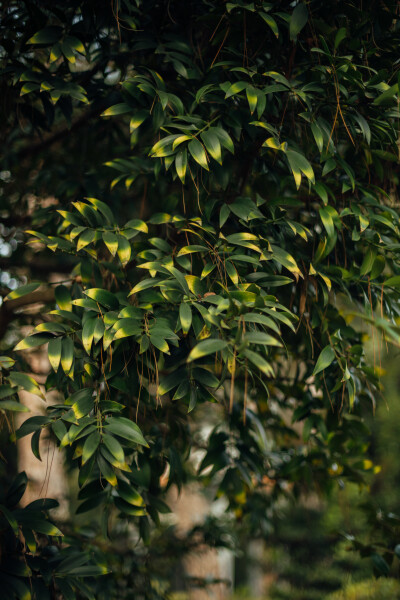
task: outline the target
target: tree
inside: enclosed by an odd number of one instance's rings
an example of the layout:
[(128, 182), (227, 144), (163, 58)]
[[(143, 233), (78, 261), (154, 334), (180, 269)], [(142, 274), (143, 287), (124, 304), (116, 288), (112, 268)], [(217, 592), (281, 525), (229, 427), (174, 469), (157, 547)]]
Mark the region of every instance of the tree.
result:
[[(3, 135), (8, 147), (2, 165), (2, 200), (5, 283), (14, 284), (1, 306), (0, 329), (5, 337), (0, 408), (7, 418), (21, 408), (16, 395), (21, 388), (42, 395), (37, 382), (26, 374), (23, 351), (46, 345), (51, 368), (44, 391), (56, 390), (61, 399), (42, 416), (32, 416), (17, 430), (17, 438), (33, 433), (32, 450), (38, 456), (41, 431), (49, 428), (79, 473), (79, 511), (101, 510), (103, 539), (114, 516), (135, 529), (146, 546), (159, 524), (167, 488), (184, 485), (193, 451), (201, 447), (204, 456), (195, 477), (225, 497), (229, 512), (254, 535), (270, 526), (278, 501), (314, 488), (322, 493), (346, 479), (361, 482), (373, 463), (364, 460), (369, 436), (362, 417), (374, 407), (380, 393), (378, 358), (370, 365), (365, 357), (363, 332), (350, 324), (354, 316), (368, 324), (376, 341), (398, 344), (399, 215), (396, 203), (398, 118), (397, 50), (399, 43), (398, 3), (316, 2), (163, 2), (22, 2), (15, 0), (2, 5)], [(20, 474), (0, 510), (16, 560), (1, 567), (9, 598), (76, 597), (76, 593), (99, 599), (106, 586), (90, 577), (106, 571), (99, 549), (93, 557), (78, 549), (89, 544), (70, 536), (68, 549), (56, 542), (59, 531), (35, 507), (15, 509), (25, 482)], [(192, 432), (203, 405), (217, 423), (205, 445)], [(150, 585), (148, 572), (137, 590), (119, 589), (116, 597), (155, 598), (167, 593)], [(34, 326), (31, 334), (13, 345), (22, 323)], [(40, 301), (46, 308), (31, 316), (22, 309)], [(51, 284), (48, 272), (62, 274), (63, 284)], [(145, 545), (132, 557), (144, 566)], [(36, 549), (33, 531), (46, 537)]]

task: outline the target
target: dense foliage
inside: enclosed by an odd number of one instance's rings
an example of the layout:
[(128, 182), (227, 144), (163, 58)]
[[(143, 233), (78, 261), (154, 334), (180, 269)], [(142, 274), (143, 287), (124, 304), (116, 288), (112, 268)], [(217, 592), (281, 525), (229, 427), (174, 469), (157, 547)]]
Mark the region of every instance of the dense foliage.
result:
[[(60, 399), (47, 407), (46, 415), (29, 416), (16, 433), (19, 438), (32, 433), (32, 451), (38, 458), (41, 432), (49, 428), (71, 464), (79, 470), (79, 513), (95, 509), (102, 513), (102, 534), (106, 540), (116, 516), (143, 540), (132, 560), (143, 575), (139, 589), (107, 587), (107, 598), (162, 598), (168, 590), (154, 584), (144, 549), (159, 526), (169, 486), (182, 486), (190, 475), (226, 499), (228, 511), (254, 535), (269, 532), (279, 500), (309, 491), (326, 492), (347, 480), (361, 483), (374, 464), (365, 458), (369, 435), (363, 419), (380, 399), (379, 352), (383, 343), (399, 344), (399, 214), (397, 205), (398, 71), (399, 22), (396, 2), (277, 2), (163, 1), (75, 2), (5, 2), (2, 8), (3, 134), (8, 150), (2, 161), (2, 217), (4, 286), (13, 283), (1, 306), (0, 331), (5, 334), (0, 407), (6, 424), (12, 412), (23, 409), (15, 395), (21, 388), (43, 397), (52, 389)], [(10, 598), (77, 597), (104, 597), (93, 576), (107, 570), (98, 547), (89, 557), (88, 542), (68, 537), (68, 548), (57, 541), (58, 531), (38, 508), (17, 509), (13, 493), (0, 507), (7, 536), (14, 535), (15, 562), (0, 564)], [(27, 372), (24, 352), (46, 344), (51, 368), (44, 392)], [(366, 359), (361, 320), (370, 328), (377, 350), (372, 362)], [(206, 415), (215, 426), (205, 442), (195, 415)], [(21, 323), (35, 328), (13, 348)], [(36, 301), (48, 308), (30, 316), (23, 309)], [(201, 465), (192, 463), (193, 451), (201, 449)], [(216, 529), (212, 543), (225, 545)], [(383, 574), (389, 568), (381, 556)]]

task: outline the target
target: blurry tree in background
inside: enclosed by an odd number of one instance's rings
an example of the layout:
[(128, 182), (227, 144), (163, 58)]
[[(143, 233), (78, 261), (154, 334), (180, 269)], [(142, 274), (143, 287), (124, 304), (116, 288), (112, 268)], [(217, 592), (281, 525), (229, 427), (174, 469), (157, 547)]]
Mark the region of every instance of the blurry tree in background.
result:
[[(79, 516), (57, 525), (48, 513), (56, 501), (39, 499), (22, 508), (18, 505), (28, 482), (21, 472), (1, 498), (1, 586), (8, 598), (168, 598), (174, 569), (186, 552), (205, 547), (235, 547), (235, 539), (268, 538), (287, 502), (333, 494), (338, 487), (369, 481), (376, 467), (368, 453), (370, 416), (381, 402), (380, 359), (386, 345), (399, 346), (399, 296), (398, 123), (400, 22), (397, 2), (262, 2), (206, 0), (38, 1), (10, 1), (1, 3), (2, 132), (0, 262), (3, 300), (0, 310), (1, 357), (2, 473), (4, 483), (15, 467), (14, 449), (7, 441), (31, 435), (32, 454), (40, 459), (46, 432), (64, 452), (71, 483), (71, 504)], [(225, 503), (226, 518), (209, 518), (180, 538), (165, 520), (167, 492), (192, 480)], [(351, 540), (363, 555), (372, 555), (376, 574), (387, 575), (398, 560), (397, 532), (378, 547)], [(30, 415), (14, 433), (13, 413), (26, 410), (17, 397), (22, 390), (46, 399), (42, 414)], [(31, 357), (38, 348), (45, 348), (51, 368), (41, 388)], [(365, 327), (375, 346), (372, 357), (366, 353)], [(200, 578), (187, 583), (203, 587), (214, 581)], [(387, 527), (393, 533), (397, 524), (389, 513)], [(95, 527), (84, 526), (92, 514)]]

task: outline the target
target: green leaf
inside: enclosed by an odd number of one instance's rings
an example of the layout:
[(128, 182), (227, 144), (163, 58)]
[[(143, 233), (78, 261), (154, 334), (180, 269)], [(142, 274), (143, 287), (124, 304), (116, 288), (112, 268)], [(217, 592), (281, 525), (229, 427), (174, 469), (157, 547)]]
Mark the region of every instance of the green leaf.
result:
[(221, 145), (218, 137), (213, 131), (207, 130), (201, 133), (201, 137), (206, 149), (211, 156), (220, 164), (222, 164)]
[(96, 451), (100, 443), (100, 433), (97, 431), (95, 431), (87, 437), (83, 446), (82, 455), (82, 465), (86, 463), (92, 456)]
[(326, 187), (322, 184), (322, 183), (318, 182), (314, 184), (314, 189), (325, 205), (329, 204), (328, 203), (328, 195)]
[(54, 338), (49, 341), (48, 348), (48, 356), (50, 364), (54, 371), (57, 372), (60, 362), (61, 358), (62, 344), (61, 338)]
[(155, 288), (157, 284), (164, 280), (161, 278), (151, 278), (149, 279), (145, 279), (136, 284), (132, 290), (130, 291), (129, 296), (136, 294), (141, 291), (151, 288)]
[(293, 173), (296, 184), (297, 189), (299, 189), (301, 181), (301, 173), (304, 173), (308, 180), (315, 184), (315, 179), (314, 172), (311, 165), (305, 157), (301, 154), (292, 150), (288, 150), (286, 153), (290, 167)]
[(76, 58), (72, 48), (70, 47), (68, 43), (64, 42), (62, 43), (61, 44), (61, 48), (62, 52), (67, 59), (70, 63), (75, 64), (76, 60)]
[(320, 154), (323, 150), (323, 135), (322, 131), (319, 126), (316, 122), (312, 122), (310, 126), (316, 143)]
[(251, 312), (246, 314), (242, 317), (245, 322), (256, 323), (261, 324), (274, 330), (277, 334), (281, 334), (279, 328), (273, 320), (265, 315)]
[(13, 479), (6, 495), (6, 500), (7, 506), (13, 507), (18, 504), (25, 492), (28, 484), (28, 479), (25, 471), (21, 472)]
[(177, 255), (178, 257), (181, 256), (193, 253), (202, 252), (207, 252), (209, 251), (207, 247), (199, 245), (190, 245), (182, 248), (180, 250)]
[(267, 24), (269, 26), (276, 37), (277, 38), (279, 38), (279, 32), (277, 24), (274, 18), (270, 15), (264, 12), (259, 11), (258, 13), (259, 15)]
[(179, 312), (179, 316), (182, 328), (182, 330), (185, 336), (189, 332), (192, 322), (192, 312), (189, 304), (184, 302), (180, 304)]
[(168, 344), (164, 338), (158, 335), (150, 335), (150, 341), (153, 345), (154, 346), (162, 352), (168, 354), (169, 354), (169, 348)]
[(378, 106), (382, 104), (388, 104), (392, 103), (395, 99), (395, 95), (399, 93), (399, 87), (397, 83), (388, 88), (373, 101), (373, 104)]
[(67, 44), (71, 47), (78, 52), (82, 54), (85, 54), (85, 48), (82, 42), (77, 38), (75, 36), (67, 35), (64, 39)]
[(184, 379), (184, 374), (182, 370), (178, 368), (177, 372), (176, 370), (167, 376), (162, 378), (160, 383), (158, 387), (158, 392), (160, 395), (164, 395), (169, 392), (172, 388), (179, 386), (182, 382), (183, 377)]
[(72, 301), (73, 305), (81, 307), (94, 312), (100, 313), (100, 309), (95, 301), (88, 299), (76, 299)]
[(99, 288), (92, 288), (84, 291), (84, 294), (96, 302), (112, 310), (118, 308), (119, 304), (118, 300), (114, 294), (106, 290)]
[(148, 447), (148, 444), (143, 436), (142, 432), (136, 424), (130, 420), (124, 417), (111, 417), (105, 421), (105, 427), (107, 432), (115, 434), (122, 438), (134, 443)]
[(294, 258), (285, 250), (274, 245), (271, 245), (272, 255), (273, 259), (293, 273), (302, 276), (301, 272)]
[(130, 133), (133, 133), (145, 120), (149, 115), (149, 114), (148, 110), (143, 110), (139, 111), (131, 118), (130, 123)]
[(213, 263), (208, 262), (203, 269), (200, 278), (203, 279), (209, 275), (216, 267), (216, 264), (211, 264)]
[(174, 150), (181, 144), (185, 141), (192, 139), (193, 139), (193, 136), (189, 135), (182, 135), (177, 138), (174, 141), (172, 145), (172, 149)]
[(45, 45), (53, 44), (59, 40), (62, 35), (62, 31), (61, 27), (53, 26), (49, 26), (38, 31), (29, 39), (27, 43), (34, 44), (47, 44)]
[(125, 337), (129, 337), (134, 336), (140, 334), (142, 329), (140, 320), (131, 318), (124, 318), (119, 320), (113, 325), (113, 329), (115, 332), (114, 339), (121, 339)]
[(64, 285), (60, 285), (55, 288), (55, 299), (57, 304), (61, 310), (72, 311), (72, 307), (71, 296), (69, 289)]
[(271, 366), (261, 355), (251, 350), (247, 349), (243, 352), (247, 359), (252, 363), (263, 373), (267, 376), (274, 376), (273, 370)]
[(230, 261), (226, 261), (225, 264), (225, 268), (228, 275), (232, 282), (236, 285), (237, 285), (239, 281), (238, 274), (235, 267)]
[(217, 388), (220, 382), (216, 376), (208, 370), (200, 368), (194, 368), (192, 371), (192, 375), (194, 379), (202, 384), (202, 385), (213, 388)]
[(14, 412), (30, 412), (30, 409), (21, 403), (14, 400), (7, 399), (5, 400), (0, 400), (0, 410), (6, 410)]
[(123, 513), (131, 516), (138, 517), (145, 516), (147, 511), (143, 508), (134, 506), (124, 501), (122, 498), (116, 497), (114, 501), (115, 507)]
[(243, 91), (247, 87), (247, 83), (243, 81), (233, 83), (226, 92), (225, 97), (225, 99), (238, 94)]
[(316, 364), (312, 374), (315, 375), (327, 368), (333, 361), (336, 357), (334, 350), (331, 346), (326, 346), (321, 352), (319, 356)]
[(249, 106), (251, 116), (253, 114), (256, 108), (258, 100), (258, 93), (256, 89), (252, 86), (248, 85), (246, 89), (246, 94)]
[[(364, 138), (369, 146), (371, 142), (371, 130), (367, 120), (358, 112), (354, 114), (354, 120), (356, 120), (360, 128)], [(397, 162), (397, 158), (396, 156), (396, 160)]]
[(35, 416), (31, 417), (24, 421), (17, 431), (16, 434), (17, 439), (20, 439), (25, 436), (35, 432), (40, 429), (44, 426), (49, 424), (49, 418), (45, 416)]
[(327, 232), (328, 236), (328, 237), (332, 238), (334, 236), (335, 230), (334, 224), (331, 213), (330, 212), (327, 207), (321, 207), (320, 209), (319, 207), (319, 212), (321, 220)]
[(118, 115), (123, 114), (130, 112), (134, 110), (129, 104), (125, 103), (121, 103), (112, 106), (105, 110), (101, 115), (101, 116), (105, 117)]
[(384, 286), (395, 287), (400, 287), (400, 275), (396, 275), (389, 278), (384, 282)]
[(187, 150), (185, 149), (177, 153), (175, 160), (175, 166), (177, 174), (179, 178), (184, 185), (185, 182), (186, 173), (187, 167)]
[(95, 327), (94, 331), (93, 340), (94, 344), (97, 344), (99, 340), (103, 337), (105, 330), (105, 325), (102, 319), (98, 317)]
[(252, 344), (259, 344), (271, 346), (276, 346), (280, 347), (283, 345), (270, 335), (263, 332), (257, 331), (252, 332), (247, 332), (244, 339)]
[(87, 354), (90, 354), (91, 349), (93, 341), (94, 332), (97, 321), (96, 317), (90, 318), (85, 321), (82, 332), (82, 342)]
[(125, 462), (125, 455), (122, 447), (118, 441), (112, 436), (107, 434), (103, 434), (103, 442), (107, 449), (118, 462), (122, 464)]
[(71, 406), (71, 408), (75, 415), (77, 419), (81, 419), (82, 417), (87, 415), (93, 410), (94, 406), (93, 390), (89, 388), (80, 391), (85, 392), (85, 393), (81, 395), (77, 401)]
[(130, 261), (131, 255), (131, 245), (128, 239), (127, 239), (121, 235), (118, 235), (118, 256), (123, 266), (127, 266), (125, 265)]
[(15, 394), (16, 394), (16, 389), (12, 387), (9, 385), (0, 385), (0, 399), (6, 398)]
[(363, 276), (368, 274), (371, 270), (375, 261), (377, 254), (377, 249), (372, 247), (370, 247), (367, 251), (365, 255), (362, 263), (360, 269), (360, 275)]
[(301, 1), (295, 8), (290, 18), (289, 24), (290, 40), (292, 41), (296, 40), (297, 37), (306, 24), (308, 20), (308, 11), (305, 5)]
[(41, 429), (39, 429), (32, 435), (31, 440), (31, 449), (34, 456), (40, 461), (42, 460), (40, 454), (40, 443)]
[(6, 507), (2, 505), (0, 505), (0, 514), (1, 512), (11, 527), (15, 535), (18, 536), (19, 534), (19, 530), (17, 521), (14, 516), (12, 512)]
[(205, 285), (201, 280), (201, 279), (196, 276), (192, 275), (185, 275), (184, 277), (186, 281), (187, 285), (189, 289), (194, 295), (198, 296), (202, 296), (205, 292), (206, 290)]
[(23, 373), (15, 372), (9, 374), (9, 379), (12, 384), (22, 388), (26, 391), (32, 394), (36, 395), (40, 397), (44, 400), (44, 396), (41, 391), (39, 386), (35, 380), (31, 377)]
[(11, 369), (14, 365), (15, 364), (15, 360), (7, 356), (0, 356), (0, 369), (4, 369), (8, 370)]
[[(101, 213), (106, 219), (109, 224), (113, 224), (114, 222), (114, 218), (113, 214), (111, 210), (107, 204), (95, 198), (91, 197), (84, 198), (93, 205), (97, 211)], [(97, 221), (99, 221), (99, 219), (97, 216)]]
[(139, 219), (132, 219), (125, 224), (125, 228), (133, 229), (144, 233), (148, 233), (148, 227), (146, 223), (143, 220)]
[(118, 239), (116, 235), (114, 233), (110, 232), (104, 232), (102, 235), (103, 240), (108, 249), (112, 256), (115, 256), (117, 252), (118, 248)]
[(386, 263), (385, 257), (381, 255), (377, 255), (374, 262), (371, 270), (370, 275), (371, 280), (372, 280), (378, 277), (383, 271), (385, 269)]
[(17, 351), (24, 350), (40, 346), (45, 344), (54, 338), (51, 334), (43, 333), (37, 333), (39, 334), (34, 334), (22, 340), (15, 346), (14, 350)]
[(203, 168), (209, 170), (206, 153), (203, 146), (197, 139), (193, 139), (188, 145), (188, 149), (190, 153), (196, 162)]
[(66, 375), (68, 375), (71, 369), (73, 363), (74, 355), (74, 345), (73, 340), (69, 337), (62, 339), (61, 365), (63, 370)]
[(24, 519), (26, 525), (30, 528), (37, 533), (39, 533), (50, 536), (63, 536), (63, 534), (60, 529), (59, 529), (52, 523), (44, 519), (40, 519), (27, 515), (26, 519)]
[(20, 92), (20, 96), (31, 93), (31, 92), (39, 89), (39, 84), (32, 82), (27, 82), (29, 83), (25, 83), (21, 88)]
[(174, 153), (173, 146), (174, 141), (181, 136), (178, 134), (173, 134), (175, 135), (170, 135), (160, 140), (151, 148), (150, 155), (151, 157), (156, 158), (156, 157), (160, 158), (172, 155)]
[(228, 346), (228, 344), (226, 341), (219, 339), (211, 339), (209, 338), (198, 343), (191, 351), (188, 357), (188, 362), (198, 359), (211, 354), (214, 354), (222, 350)]
[(31, 283), (29, 284), (23, 285), (19, 287), (15, 290), (9, 293), (4, 299), (5, 301), (9, 300), (13, 300), (24, 296), (36, 290), (41, 284), (39, 283)]
[(93, 229), (86, 229), (80, 236), (77, 245), (77, 250), (78, 252), (94, 241), (94, 240), (96, 236), (96, 231)]
[(216, 134), (220, 141), (221, 145), (234, 155), (234, 145), (232, 140), (228, 133), (223, 129), (220, 127), (211, 127), (207, 130), (210, 132), (214, 132)]
[(119, 496), (124, 500), (130, 504), (135, 506), (142, 507), (146, 504), (145, 503), (141, 495), (130, 485), (122, 480), (118, 480), (118, 488), (117, 488)]
[(346, 29), (344, 26), (337, 31), (335, 38), (334, 45), (335, 50), (336, 50), (341, 42), (346, 36)]

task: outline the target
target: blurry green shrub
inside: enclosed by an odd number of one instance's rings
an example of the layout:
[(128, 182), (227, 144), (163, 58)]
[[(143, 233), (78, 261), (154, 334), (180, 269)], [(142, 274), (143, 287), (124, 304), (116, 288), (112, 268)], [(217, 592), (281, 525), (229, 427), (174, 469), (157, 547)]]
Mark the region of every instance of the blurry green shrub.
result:
[(400, 598), (400, 585), (398, 581), (394, 579), (389, 579), (382, 578), (378, 579), (369, 579), (364, 581), (348, 585), (343, 591), (336, 592), (329, 596), (329, 600), (394, 600)]

